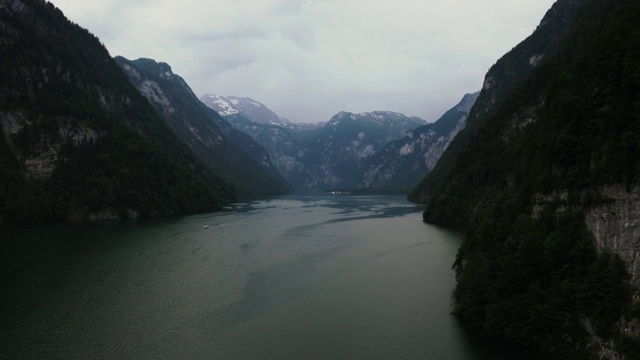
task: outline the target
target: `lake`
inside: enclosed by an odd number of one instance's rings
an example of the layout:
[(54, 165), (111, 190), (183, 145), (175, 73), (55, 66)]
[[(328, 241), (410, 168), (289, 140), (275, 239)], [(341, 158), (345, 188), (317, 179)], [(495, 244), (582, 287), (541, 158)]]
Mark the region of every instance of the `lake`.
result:
[(459, 233), (422, 223), (420, 207), (397, 196), (340, 196), (291, 196), (235, 204), (221, 212), (178, 218), (117, 223), (75, 224), (47, 224), (0, 233), (0, 358), (15, 359), (165, 358), (172, 359), (541, 359), (540, 355), (490, 339), (484, 333), (463, 324), (450, 314), (455, 279), (451, 266), (462, 237)]

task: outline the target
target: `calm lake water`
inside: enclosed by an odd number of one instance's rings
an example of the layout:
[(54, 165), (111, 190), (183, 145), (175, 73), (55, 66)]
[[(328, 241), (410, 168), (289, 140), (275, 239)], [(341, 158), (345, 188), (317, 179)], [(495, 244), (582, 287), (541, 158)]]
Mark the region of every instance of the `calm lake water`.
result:
[(465, 326), (450, 314), (451, 294), (455, 284), (452, 265), (461, 234), (422, 223), (420, 207), (405, 201), (402, 197), (376, 196), (290, 197), (236, 204), (223, 212), (181, 218), (113, 224), (59, 224), (38, 226), (0, 234), (0, 358), (7, 359), (131, 359), (136, 358), (195, 359), (542, 359), (539, 355), (489, 339), (483, 333)]

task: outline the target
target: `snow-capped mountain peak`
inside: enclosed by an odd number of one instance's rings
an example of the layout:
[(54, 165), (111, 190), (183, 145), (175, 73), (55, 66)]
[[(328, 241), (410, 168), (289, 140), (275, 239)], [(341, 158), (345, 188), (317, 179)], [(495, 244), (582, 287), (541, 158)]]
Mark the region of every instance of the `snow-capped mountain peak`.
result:
[(229, 116), (234, 115), (240, 113), (240, 110), (234, 106), (234, 101), (230, 99), (223, 97), (211, 94), (206, 94), (199, 99), (208, 106), (217, 112), (222, 116)]
[(400, 113), (389, 111), (382, 111), (364, 112), (355, 114), (353, 113), (342, 111), (331, 118), (329, 124), (335, 125), (347, 119), (352, 121), (383, 125), (381, 124), (406, 123), (413, 123), (411, 124), (417, 126), (428, 123), (424, 120), (417, 117), (412, 117), (410, 118)]
[(242, 113), (250, 120), (257, 123), (271, 125), (283, 125), (287, 122), (281, 118), (263, 104), (257, 101), (247, 97), (225, 96), (219, 96), (211, 94), (205, 94), (199, 99), (222, 116), (230, 116)]

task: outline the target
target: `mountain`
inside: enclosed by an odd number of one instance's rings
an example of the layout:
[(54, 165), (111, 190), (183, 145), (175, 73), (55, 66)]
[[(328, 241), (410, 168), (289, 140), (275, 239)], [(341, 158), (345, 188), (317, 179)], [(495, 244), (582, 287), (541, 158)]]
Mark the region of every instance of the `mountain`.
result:
[(205, 94), (199, 98), (203, 103), (224, 117), (235, 115), (241, 113), (245, 115), (247, 119), (258, 124), (273, 125), (285, 125), (289, 122), (281, 118), (263, 104), (248, 97), (220, 96), (209, 94)]
[(415, 118), (410, 118), (398, 113), (383, 111), (374, 111), (376, 112), (355, 114), (346, 112), (342, 112), (336, 115), (321, 128), (307, 133), (303, 139), (303, 143), (308, 153), (313, 153), (312, 160), (315, 166), (311, 166), (305, 179), (304, 188), (311, 189), (346, 188), (352, 188), (355, 176), (366, 160), (382, 149), (388, 142), (404, 136), (408, 131), (426, 123), (423, 119)]
[(287, 129), (289, 129), (293, 131), (300, 132), (314, 130), (320, 128), (325, 125), (326, 122), (304, 123), (299, 123), (287, 122), (287, 123), (280, 125), (283, 127)]
[(367, 159), (381, 149), (390, 141), (403, 136), (413, 128), (425, 124), (424, 120), (417, 118), (410, 118), (398, 113), (381, 111), (356, 114), (345, 112), (337, 114), (321, 127), (314, 130), (297, 131), (280, 127), (265, 127), (256, 133), (256, 140), (275, 154), (279, 169), (296, 188), (302, 190), (326, 190), (334, 188), (352, 188), (357, 173)]
[[(486, 115), (479, 117), (473, 132), (458, 150), (438, 186), (417, 192), (430, 195), (424, 215), (426, 221), (441, 224), (457, 224), (467, 228), (454, 265), (456, 272), (455, 313), (481, 325), (495, 336), (561, 354), (565, 358), (635, 359), (640, 352), (640, 259), (638, 255), (640, 212), (640, 24), (640, 2), (633, 0), (601, 0), (579, 1), (559, 0), (549, 11), (536, 32), (551, 23), (564, 24), (558, 31), (559, 39), (554, 51), (548, 52), (532, 71), (505, 94)], [(515, 62), (519, 48), (504, 56)], [(492, 76), (491, 83), (497, 85), (503, 81), (502, 76)], [(505, 73), (507, 84), (512, 78)]]
[(237, 198), (235, 190), (231, 186), (208, 171), (176, 137), (145, 99), (134, 88), (98, 39), (86, 30), (72, 23), (51, 3), (35, 0), (1, 0), (0, 5), (0, 115), (0, 160), (2, 167), (0, 174), (0, 225), (7, 226), (57, 219), (111, 219), (127, 217), (140, 217), (212, 211)]
[(366, 160), (385, 146), (388, 142), (405, 136), (407, 132), (427, 123), (416, 117), (410, 118), (398, 113), (383, 111), (357, 114), (341, 112), (325, 123), (315, 124), (297, 124), (293, 123), (279, 124), (265, 124), (254, 121), (236, 106), (241, 102), (233, 97), (222, 98), (211, 94), (199, 98), (212, 109), (218, 109), (223, 117), (239, 130), (250, 135), (267, 150), (277, 169), (282, 175), (296, 190), (303, 191), (353, 187), (358, 172)]
[(460, 130), (465, 127), (467, 117), (471, 108), (475, 102), (479, 93), (465, 95), (461, 101), (434, 123), (425, 124), (409, 131), (405, 137), (388, 142), (382, 149), (368, 159), (361, 170), (355, 185), (356, 188), (402, 191), (406, 193), (422, 179), (435, 165), (443, 153)]
[(206, 106), (215, 111), (223, 118), (243, 132), (251, 133), (253, 124), (270, 125), (280, 126), (295, 131), (305, 131), (317, 129), (323, 126), (325, 122), (315, 123), (298, 123), (292, 122), (285, 118), (280, 117), (265, 105), (253, 99), (247, 97), (225, 96), (219, 96), (211, 94), (205, 94), (200, 97), (200, 101), (204, 103)]
[(131, 82), (154, 107), (157, 112), (177, 135), (209, 169), (236, 187), (240, 195), (247, 196), (282, 194), (292, 190), (273, 165), (266, 150), (256, 143), (254, 139), (234, 128), (217, 114), (200, 102), (187, 84), (180, 76), (173, 73), (169, 65), (165, 63), (159, 63), (151, 59), (128, 60), (122, 57), (115, 58)]
[(476, 134), (483, 120), (492, 116), (515, 86), (530, 75), (542, 60), (555, 54), (565, 34), (573, 20), (588, 0), (576, 0), (566, 1), (556, 2), (546, 14), (534, 32), (499, 60), (490, 68), (485, 77), (483, 87), (474, 106), (468, 115), (466, 128), (455, 138), (427, 177), (409, 195), (409, 199), (416, 202), (425, 202), (435, 193), (439, 193), (439, 187), (446, 184), (446, 176), (455, 158)]

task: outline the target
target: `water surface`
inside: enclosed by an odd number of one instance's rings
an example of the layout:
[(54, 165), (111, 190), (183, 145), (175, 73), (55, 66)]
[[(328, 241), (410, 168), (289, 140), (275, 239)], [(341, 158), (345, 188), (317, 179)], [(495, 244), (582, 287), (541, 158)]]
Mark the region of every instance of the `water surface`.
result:
[(483, 333), (466, 327), (450, 314), (451, 294), (455, 284), (451, 267), (461, 236), (457, 233), (422, 223), (421, 208), (399, 197), (377, 196), (291, 197), (237, 204), (219, 213), (171, 219), (113, 224), (67, 224), (43, 225), (0, 234), (0, 358), (39, 358), (82, 359), (95, 358), (260, 359), (537, 359), (536, 355), (487, 338)]

